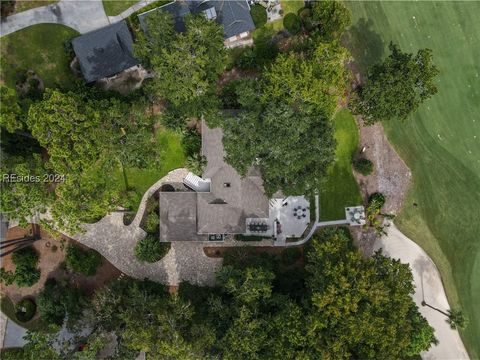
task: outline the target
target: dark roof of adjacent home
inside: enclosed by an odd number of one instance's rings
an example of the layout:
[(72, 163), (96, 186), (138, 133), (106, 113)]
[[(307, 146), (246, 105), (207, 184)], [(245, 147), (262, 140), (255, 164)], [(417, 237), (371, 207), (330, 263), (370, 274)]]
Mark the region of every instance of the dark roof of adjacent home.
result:
[(224, 32), (224, 38), (229, 38), (236, 35), (253, 30), (255, 27), (250, 12), (250, 8), (246, 0), (207, 0), (205, 1), (193, 1), (191, 2), (194, 7), (193, 13), (199, 13), (207, 10), (213, 7), (215, 8), (216, 17), (216, 21), (223, 26)]
[(167, 12), (171, 14), (174, 20), (174, 29), (178, 32), (182, 32), (186, 30), (184, 19), (183, 20), (184, 16), (190, 13), (190, 9), (188, 4), (184, 1), (175, 1), (148, 11), (138, 15), (139, 22), (141, 27), (144, 31), (147, 31), (147, 27), (146, 20), (149, 15), (159, 10)]
[[(195, 14), (208, 11), (211, 15), (216, 16), (215, 20), (224, 27), (224, 38), (229, 38), (236, 35), (253, 30), (255, 27), (250, 13), (250, 9), (246, 0), (180, 0), (159, 7), (141, 14), (138, 17), (143, 30), (146, 31), (147, 26), (145, 20), (152, 12), (160, 10), (169, 12), (173, 17), (175, 30), (180, 32), (185, 31), (185, 25), (183, 17), (191, 12)], [(210, 10), (214, 7), (215, 11)]]
[(72, 40), (73, 49), (79, 62), (82, 73), (87, 83), (93, 82), (103, 78), (115, 75), (129, 68), (138, 64), (138, 62), (133, 55), (133, 40), (131, 34), (125, 21), (119, 22), (97, 30), (82, 35)]

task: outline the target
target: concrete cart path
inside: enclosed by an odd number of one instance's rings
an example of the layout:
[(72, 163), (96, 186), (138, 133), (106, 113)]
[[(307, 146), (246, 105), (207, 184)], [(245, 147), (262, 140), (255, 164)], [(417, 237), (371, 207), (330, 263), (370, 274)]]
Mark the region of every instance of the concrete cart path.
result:
[(104, 11), (102, 0), (90, 0), (86, 1), (76, 0), (60, 0), (60, 2), (32, 9), (9, 16), (1, 21), (0, 35), (3, 36), (33, 25), (44, 23), (51, 23), (62, 24), (74, 29), (80, 33), (84, 33), (92, 31), (110, 24), (109, 20)]
[(445, 312), (450, 308), (443, 286), (440, 274), (438, 270), (433, 262), (423, 249), (399, 231), (393, 223), (388, 227), (388, 234), (377, 240), (374, 246), (375, 250), (382, 248), (385, 254), (393, 258), (398, 259), (403, 263), (409, 263), (413, 274), (416, 291), (413, 297), (421, 312), (435, 330), (435, 336), (439, 340), (439, 344), (433, 347), (428, 351), (421, 354), (423, 359), (446, 359), (450, 360), (469, 359), (468, 354), (457, 330), (452, 330), (446, 320), (446, 316), (430, 308), (421, 305), (423, 299), (429, 304)]

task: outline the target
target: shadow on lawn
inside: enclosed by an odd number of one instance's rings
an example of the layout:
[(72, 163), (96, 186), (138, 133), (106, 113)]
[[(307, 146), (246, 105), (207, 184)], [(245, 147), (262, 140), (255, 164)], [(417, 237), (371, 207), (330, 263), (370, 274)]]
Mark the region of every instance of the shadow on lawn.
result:
[(381, 61), (384, 53), (385, 45), (379, 34), (378, 34), (372, 30), (373, 22), (371, 19), (366, 20), (365, 18), (360, 18), (358, 22), (350, 27), (343, 38), (343, 42), (350, 51), (354, 58), (359, 71), (363, 74), (365, 74), (368, 67)]

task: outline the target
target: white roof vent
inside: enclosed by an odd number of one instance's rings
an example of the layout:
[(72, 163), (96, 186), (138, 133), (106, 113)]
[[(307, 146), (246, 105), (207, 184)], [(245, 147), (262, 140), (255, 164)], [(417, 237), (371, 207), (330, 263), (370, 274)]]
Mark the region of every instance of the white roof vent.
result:
[(203, 11), (204, 12), (207, 19), (210, 20), (215, 20), (217, 18), (217, 14), (214, 6)]

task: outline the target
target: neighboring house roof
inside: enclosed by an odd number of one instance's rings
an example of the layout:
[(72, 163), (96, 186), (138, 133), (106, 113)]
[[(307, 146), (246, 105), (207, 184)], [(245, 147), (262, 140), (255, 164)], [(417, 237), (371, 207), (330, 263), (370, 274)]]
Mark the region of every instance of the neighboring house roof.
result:
[(203, 122), (202, 127), (202, 153), (207, 159), (207, 164), (202, 178), (211, 179), (211, 193), (198, 193), (197, 214), (198, 233), (246, 233), (246, 218), (268, 217), (269, 211), (269, 205), (268, 198), (264, 195), (263, 182), (259, 172), (252, 168), (246, 176), (242, 178), (234, 168), (224, 162), (223, 133), (220, 128), (210, 129)]
[(194, 192), (160, 192), (159, 198), (160, 218), (160, 241), (189, 241), (197, 239), (197, 224), (196, 220), (197, 206), (197, 194)]
[(159, 10), (167, 12), (171, 14), (174, 20), (174, 29), (178, 32), (182, 32), (186, 30), (185, 23), (183, 17), (191, 12), (188, 4), (184, 1), (175, 1), (140, 14), (138, 16), (140, 25), (142, 29), (146, 32), (147, 28), (146, 20), (149, 15)]
[(224, 38), (229, 38), (236, 35), (253, 30), (255, 27), (250, 12), (250, 8), (246, 0), (208, 0), (204, 1), (191, 1), (196, 4), (193, 12), (197, 13), (205, 11), (214, 6), (217, 17), (216, 21), (224, 27)]
[(125, 21), (119, 22), (77, 37), (72, 40), (73, 49), (79, 62), (81, 70), (85, 79), (88, 83), (92, 82), (115, 75), (129, 68), (138, 64), (138, 62), (133, 55), (133, 39)]
[[(206, 0), (202, 1), (196, 0), (179, 0), (138, 15), (142, 30), (147, 31), (145, 19), (154, 11), (166, 11), (173, 15), (175, 30), (181, 32), (185, 31), (185, 25), (183, 17), (191, 12), (195, 14), (203, 12), (208, 13), (207, 17), (212, 16), (216, 16), (215, 21), (223, 26), (225, 39), (229, 38), (236, 35), (253, 30), (255, 27), (250, 13), (250, 9), (246, 0)], [(211, 11), (213, 7), (216, 11)]]

